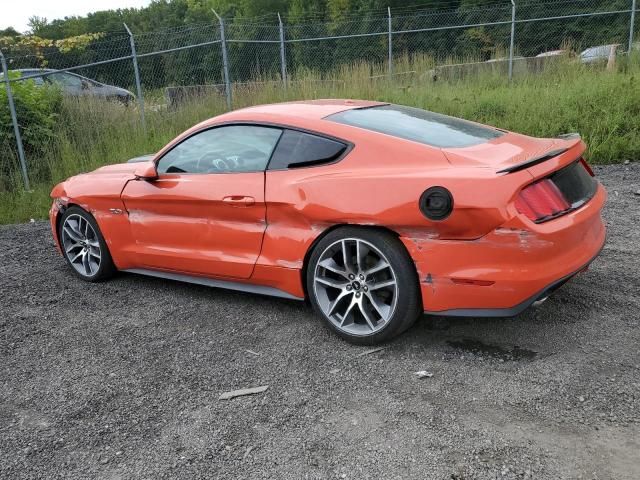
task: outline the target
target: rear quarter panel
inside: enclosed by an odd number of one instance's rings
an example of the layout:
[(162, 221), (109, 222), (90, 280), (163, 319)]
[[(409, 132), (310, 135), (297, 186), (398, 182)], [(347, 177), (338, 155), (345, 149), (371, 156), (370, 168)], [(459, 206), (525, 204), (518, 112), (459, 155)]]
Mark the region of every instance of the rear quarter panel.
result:
[[(494, 169), (480, 168), (453, 168), (441, 150), (413, 142), (401, 141), (389, 136), (337, 125), (330, 131), (322, 130), (339, 138), (349, 138), (355, 145), (352, 151), (340, 162), (330, 165), (278, 171), (267, 171), (265, 190), (267, 206), (267, 226), (259, 264), (301, 269), (306, 253), (314, 240), (330, 227), (342, 224), (380, 226), (417, 241), (432, 239), (470, 239), (479, 238), (504, 222), (509, 214), (507, 206), (520, 186), (533, 180), (526, 170), (507, 176), (496, 176)], [(454, 211), (446, 220), (430, 221), (419, 211), (419, 198), (426, 189), (438, 185), (451, 190), (454, 200)]]

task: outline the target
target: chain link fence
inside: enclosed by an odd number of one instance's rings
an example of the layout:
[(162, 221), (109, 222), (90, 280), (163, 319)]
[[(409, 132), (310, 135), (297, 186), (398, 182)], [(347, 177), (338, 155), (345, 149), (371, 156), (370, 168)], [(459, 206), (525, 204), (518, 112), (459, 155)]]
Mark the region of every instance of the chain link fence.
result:
[[(194, 24), (155, 32), (133, 33), (124, 24), (122, 31), (102, 34), (85, 48), (63, 52), (51, 47), (34, 52), (0, 52), (2, 75), (13, 130), (12, 145), (2, 145), (3, 163), (18, 164), (25, 188), (29, 190), (29, 172), (20, 133), (24, 127), (16, 111), (12, 93), (16, 82), (59, 83), (64, 91), (76, 96), (101, 96), (136, 105), (144, 128), (146, 110), (158, 108), (176, 109), (187, 100), (209, 94), (223, 96), (229, 109), (233, 107), (235, 95), (242, 95), (242, 89), (259, 84), (284, 90), (307, 71), (328, 77), (343, 66), (361, 63), (371, 69), (371, 78), (381, 77), (394, 80), (410, 74), (428, 78), (461, 79), (488, 70), (510, 79), (522, 72), (536, 72), (566, 52), (579, 52), (582, 63), (605, 60), (613, 53), (623, 54), (638, 48), (638, 0), (617, 0), (601, 2), (595, 0), (505, 1), (488, 0), (469, 8), (424, 10), (414, 7), (368, 11), (328, 21), (318, 21), (311, 13), (302, 18), (284, 18), (274, 14), (250, 21), (226, 22), (216, 14), (209, 23)], [(422, 71), (415, 71), (416, 58), (423, 58)]]

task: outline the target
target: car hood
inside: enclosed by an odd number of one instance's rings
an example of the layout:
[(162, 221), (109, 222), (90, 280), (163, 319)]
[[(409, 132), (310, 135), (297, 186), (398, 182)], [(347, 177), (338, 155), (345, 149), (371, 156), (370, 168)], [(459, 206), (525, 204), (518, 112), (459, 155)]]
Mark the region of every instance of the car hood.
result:
[(133, 174), (138, 167), (135, 163), (120, 163), (116, 164), (104, 166), (84, 175), (103, 175), (126, 174)]
[(128, 160), (127, 163), (137, 163), (146, 162), (152, 160), (155, 156), (155, 154), (145, 154)]
[(80, 178), (95, 177), (104, 178), (108, 177), (113, 178), (121, 178), (124, 180), (132, 179), (137, 168), (139, 168), (139, 163), (149, 161), (154, 158), (155, 154), (148, 154), (135, 157), (126, 162), (108, 165), (101, 167), (89, 172), (76, 175), (67, 179), (65, 184)]
[(138, 165), (134, 163), (123, 163), (101, 167), (91, 172), (79, 174), (69, 178), (54, 187), (51, 193), (51, 197), (71, 200), (81, 205), (85, 204), (87, 198), (106, 197), (118, 197), (124, 186), (127, 182), (135, 178), (134, 173)]
[(448, 148), (442, 149), (450, 163), (456, 166), (475, 167), (481, 167), (500, 170), (516, 166), (532, 159), (540, 158), (550, 153), (570, 148), (574, 146), (581, 141), (579, 137), (569, 139), (555, 138), (536, 138), (514, 133), (505, 133), (505, 135), (485, 143), (463, 148)]

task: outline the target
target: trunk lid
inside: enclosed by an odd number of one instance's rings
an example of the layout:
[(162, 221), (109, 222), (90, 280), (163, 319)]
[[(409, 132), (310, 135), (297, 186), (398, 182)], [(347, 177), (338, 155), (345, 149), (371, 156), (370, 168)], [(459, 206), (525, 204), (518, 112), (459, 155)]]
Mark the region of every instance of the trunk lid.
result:
[(576, 159), (582, 152), (578, 146), (582, 143), (579, 137), (563, 138), (536, 138), (514, 133), (505, 133), (505, 135), (485, 143), (463, 148), (446, 148), (442, 150), (452, 165), (456, 166), (486, 168), (494, 170), (498, 173), (503, 174), (522, 169), (529, 169), (536, 165), (559, 156), (565, 157), (564, 154), (575, 149), (574, 156), (571, 161)]

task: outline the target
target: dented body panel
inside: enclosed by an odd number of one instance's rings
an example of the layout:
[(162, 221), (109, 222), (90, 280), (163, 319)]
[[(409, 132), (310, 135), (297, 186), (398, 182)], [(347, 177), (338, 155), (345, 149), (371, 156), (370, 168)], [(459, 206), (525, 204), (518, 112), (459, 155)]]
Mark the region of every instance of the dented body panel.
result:
[[(136, 163), (115, 165), (73, 177), (54, 188), (51, 215), (52, 230), (57, 243), (57, 219), (66, 205), (75, 204), (92, 213), (105, 237), (117, 269), (144, 269), (272, 287), (296, 298), (305, 298), (304, 276), (305, 262), (315, 242), (328, 231), (342, 225), (382, 228), (396, 233), (413, 260), (419, 277), (424, 311), (448, 313), (464, 310), (509, 311), (564, 277), (580, 270), (595, 257), (604, 243), (605, 229), (600, 214), (607, 194), (599, 184), (595, 197), (578, 209), (546, 223), (536, 224), (517, 211), (513, 202), (522, 188), (578, 160), (586, 147), (580, 139), (538, 139), (506, 132), (500, 137), (472, 147), (442, 149), (327, 120), (325, 116), (348, 109), (382, 105), (376, 102), (332, 100), (260, 106), (228, 113), (202, 123), (183, 133), (154, 156), (155, 162), (189, 135), (219, 125), (244, 123), (297, 129), (343, 140), (350, 145), (348, 154), (335, 163), (308, 167), (234, 174), (164, 174), (153, 180), (136, 179)], [(443, 186), (453, 195), (453, 211), (444, 221), (429, 220), (419, 209), (420, 194), (432, 186)], [(539, 164), (506, 174), (498, 171), (554, 149), (562, 149), (563, 153)]]
[[(468, 241), (445, 241), (413, 235), (401, 238), (415, 262), (421, 282), (424, 308), (428, 313), (455, 314), (455, 310), (476, 309), (476, 315), (481, 316), (486, 312), (493, 317), (496, 309), (508, 310), (536, 296), (556, 281), (579, 271), (591, 262), (603, 247), (605, 240), (605, 228), (599, 213), (605, 201), (606, 193), (600, 186), (595, 198), (581, 209), (543, 225), (533, 225), (517, 216), (479, 239)], [(454, 283), (453, 279), (467, 279), (487, 282), (483, 285)]]
[(123, 253), (123, 248), (132, 242), (127, 215), (121, 215), (125, 208), (121, 198), (121, 192), (124, 186), (129, 180), (134, 179), (133, 171), (136, 166), (129, 164), (118, 164), (100, 168), (91, 173), (76, 175), (57, 185), (51, 192), (51, 196), (58, 200), (53, 203), (50, 215), (52, 230), (56, 244), (59, 248), (57, 225), (61, 208), (71, 204), (77, 205), (92, 214), (98, 223), (116, 265), (120, 268), (126, 264)]

